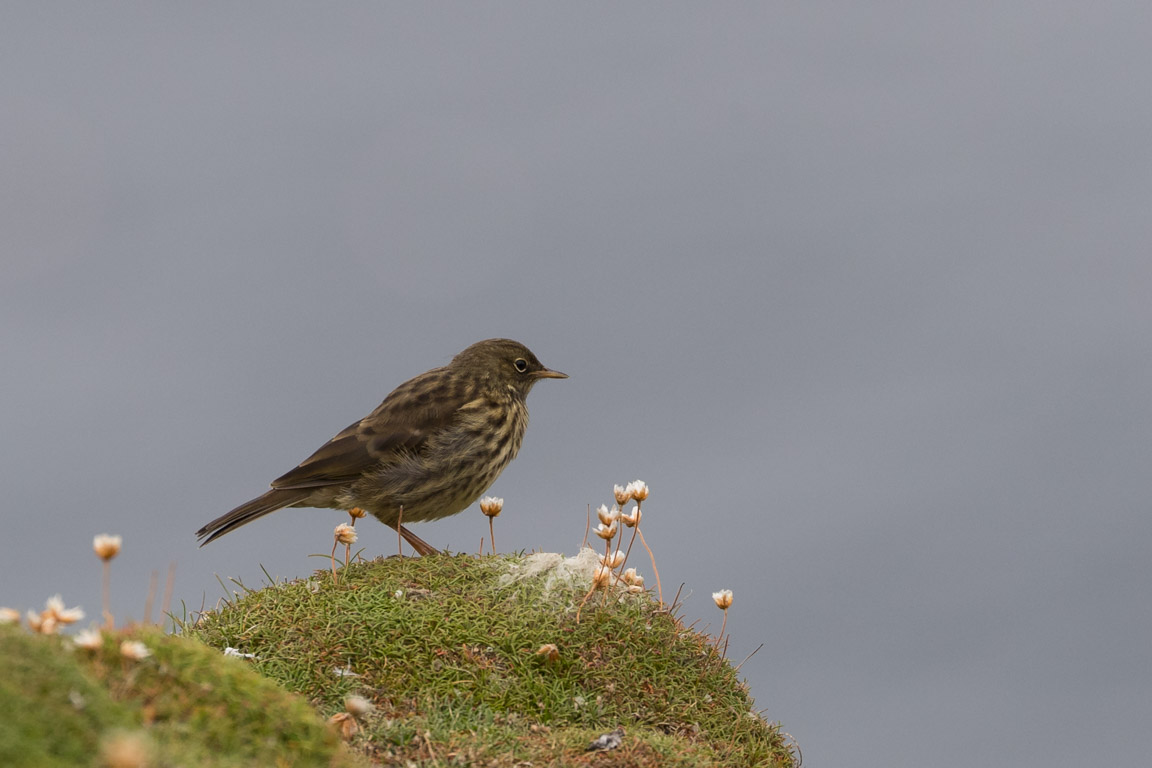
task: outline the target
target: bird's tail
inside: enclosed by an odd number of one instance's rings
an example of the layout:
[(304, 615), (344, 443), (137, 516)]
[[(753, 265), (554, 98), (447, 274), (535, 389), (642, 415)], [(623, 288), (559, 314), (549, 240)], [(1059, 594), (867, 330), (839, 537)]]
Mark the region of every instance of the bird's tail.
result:
[(267, 514), (301, 501), (308, 497), (314, 489), (272, 489), (262, 495), (239, 506), (202, 527), (196, 534), (201, 540), (201, 547), (235, 529)]

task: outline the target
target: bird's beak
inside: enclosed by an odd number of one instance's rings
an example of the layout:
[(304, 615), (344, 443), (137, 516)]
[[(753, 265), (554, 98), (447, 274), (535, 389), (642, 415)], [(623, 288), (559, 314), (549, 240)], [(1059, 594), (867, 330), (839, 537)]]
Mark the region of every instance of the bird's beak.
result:
[(545, 368), (533, 373), (533, 378), (547, 378), (562, 379), (569, 378), (567, 374), (557, 371)]

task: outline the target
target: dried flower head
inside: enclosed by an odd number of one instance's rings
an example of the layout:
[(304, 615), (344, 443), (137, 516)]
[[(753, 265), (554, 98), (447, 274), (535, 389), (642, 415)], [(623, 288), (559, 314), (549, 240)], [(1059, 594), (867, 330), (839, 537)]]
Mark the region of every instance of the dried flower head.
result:
[(594, 531), (596, 535), (605, 540), (610, 540), (615, 537), (618, 529), (618, 524), (613, 520), (608, 526), (601, 522)]
[(540, 646), (534, 654), (547, 662), (553, 662), (559, 659), (559, 654), (558, 647), (552, 643), (547, 643)]
[(621, 508), (632, 498), (631, 489), (632, 488), (619, 485), (614, 485), (614, 496), (617, 503)]
[(595, 587), (600, 587), (605, 586), (611, 582), (613, 572), (611, 568), (603, 566), (597, 566), (593, 575), (593, 583)]
[(733, 594), (731, 590), (725, 589), (713, 593), (712, 597), (716, 605), (721, 609), (726, 611), (733, 601)]
[(57, 622), (54, 616), (47, 612), (37, 613), (29, 609), (25, 616), (27, 622), (32, 631), (43, 634), (54, 634), (57, 627)]
[(124, 640), (120, 646), (120, 655), (126, 659), (139, 661), (151, 656), (151, 652), (143, 642), (131, 640)]
[(0, 607), (0, 624), (17, 623), (21, 620), (21, 615), (18, 610), (6, 607)]
[(346, 523), (341, 523), (334, 528), (334, 535), (336, 542), (351, 545), (357, 541), (357, 533), (354, 527)]
[(340, 712), (335, 714), (328, 719), (328, 725), (338, 732), (342, 738), (346, 741), (350, 739), (358, 732), (359, 728), (354, 716), (347, 712)]
[(358, 695), (348, 695), (344, 701), (345, 711), (354, 717), (359, 718), (368, 714), (374, 709), (374, 705), (366, 698)]
[(122, 537), (118, 535), (99, 534), (94, 537), (93, 544), (93, 548), (98, 557), (105, 561), (109, 561), (119, 553), (122, 545)]
[(641, 511), (639, 506), (636, 506), (630, 515), (621, 515), (620, 520), (628, 527), (635, 527), (640, 522), (641, 516)]
[(614, 569), (617, 568), (623, 564), (625, 559), (625, 553), (619, 550), (611, 555), (600, 555), (600, 564)]
[(643, 586), (644, 582), (644, 578), (637, 572), (635, 568), (630, 568), (625, 570), (622, 576), (623, 581), (630, 586)]
[(367, 512), (365, 510), (359, 507), (354, 507), (347, 510), (348, 513), (353, 520), (361, 519), (367, 516)]
[(70, 609), (65, 609), (61, 594), (57, 594), (49, 598), (46, 602), (45, 610), (42, 615), (47, 614), (54, 618), (59, 624), (70, 624), (84, 618), (84, 611), (78, 607)]
[(111, 768), (145, 768), (153, 763), (154, 751), (153, 744), (145, 732), (128, 732), (121, 731), (115, 732), (105, 739), (100, 748), (100, 758), (97, 764)]
[(598, 519), (605, 525), (609, 525), (618, 518), (620, 513), (618, 508), (614, 507), (610, 510), (607, 506), (602, 504), (596, 510)]
[(480, 501), (480, 505), (482, 513), (489, 517), (496, 517), (501, 513), (504, 501), (503, 498), (489, 496), (485, 496)]
[(627, 489), (632, 499), (641, 502), (647, 499), (649, 495), (649, 489), (646, 483), (638, 479), (628, 484)]
[(101, 633), (98, 629), (87, 629), (79, 631), (73, 639), (73, 643), (78, 647), (88, 650), (97, 650), (101, 648), (103, 643), (103, 637)]

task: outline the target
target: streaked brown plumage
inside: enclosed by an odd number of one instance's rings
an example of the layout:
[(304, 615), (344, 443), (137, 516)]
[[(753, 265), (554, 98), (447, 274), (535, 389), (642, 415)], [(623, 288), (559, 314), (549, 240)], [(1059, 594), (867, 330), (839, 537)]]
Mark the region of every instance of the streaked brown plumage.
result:
[(508, 339), (491, 339), (468, 346), (446, 366), (430, 370), (400, 385), (368, 416), (344, 429), (293, 470), (275, 480), (269, 491), (205, 525), (197, 533), (203, 545), (259, 517), (288, 506), (345, 509), (360, 507), (402, 534), (422, 555), (436, 551), (401, 525), (453, 515), (465, 509), (489, 487), (518, 452), (529, 419), (525, 399), (534, 384), (542, 378), (566, 378), (565, 374), (546, 369), (526, 346)]

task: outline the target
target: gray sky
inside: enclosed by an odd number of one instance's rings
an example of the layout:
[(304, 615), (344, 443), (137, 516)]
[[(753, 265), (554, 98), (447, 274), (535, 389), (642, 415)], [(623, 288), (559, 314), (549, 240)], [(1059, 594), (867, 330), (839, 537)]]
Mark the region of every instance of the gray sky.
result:
[[(255, 494), (407, 379), (484, 337), (513, 336), (571, 379), (537, 386), (524, 451), (492, 489), (507, 500), (496, 537), (501, 548), (576, 551), (587, 506), (609, 501), (612, 484), (642, 477), (653, 488), (644, 521), (667, 591), (686, 583), (686, 616), (719, 627), (710, 592), (733, 588), (731, 656), (766, 647), (742, 668), (761, 707), (798, 739), (810, 766), (1135, 766), (1152, 753), (1152, 665), (1148, 665), (1152, 321), (1152, 5), (1042, 1), (1026, 3), (562, 4), (8, 4), (0, 30), (0, 477), (5, 493), (0, 541), (0, 604), (30, 609), (56, 591), (98, 617), (100, 594), (93, 534), (122, 533), (126, 548), (114, 565), (115, 612), (140, 618), (150, 573), (177, 562), (176, 598), (195, 608), (222, 595), (215, 573), (259, 586), (263, 573), (292, 578), (323, 566), (337, 512), (286, 509), (198, 551), (193, 531)], [(415, 530), (435, 546), (475, 552), (488, 523), (477, 509)], [(393, 551), (391, 531), (369, 520), (360, 534), (368, 553)]]

